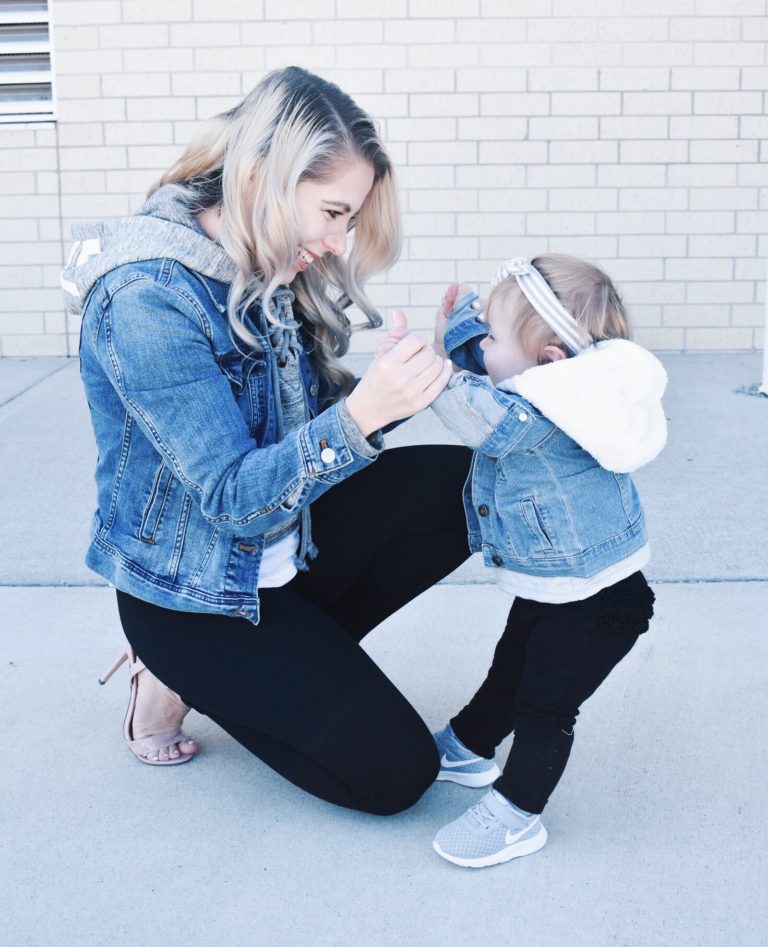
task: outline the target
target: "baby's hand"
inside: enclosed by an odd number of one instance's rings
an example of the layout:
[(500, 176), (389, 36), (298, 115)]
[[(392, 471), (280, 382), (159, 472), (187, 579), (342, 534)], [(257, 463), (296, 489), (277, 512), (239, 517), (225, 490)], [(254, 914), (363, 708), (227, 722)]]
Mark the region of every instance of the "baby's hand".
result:
[(469, 293), (473, 291), (471, 286), (453, 282), (446, 290), (436, 315), (434, 338), (433, 346), (436, 352), (444, 358), (447, 357), (444, 346), (444, 339), (448, 322), (447, 317), (455, 307), (457, 302)]
[(466, 285), (462, 287), (459, 283), (455, 282), (448, 286), (442, 299), (440, 307), (438, 311), (438, 315), (447, 316), (455, 306), (459, 291), (462, 288), (467, 289)]
[(392, 324), (385, 339), (378, 346), (375, 353), (375, 357), (379, 358), (385, 355), (393, 349), (401, 339), (408, 335), (408, 328), (406, 316), (401, 310), (393, 310), (392, 317)]

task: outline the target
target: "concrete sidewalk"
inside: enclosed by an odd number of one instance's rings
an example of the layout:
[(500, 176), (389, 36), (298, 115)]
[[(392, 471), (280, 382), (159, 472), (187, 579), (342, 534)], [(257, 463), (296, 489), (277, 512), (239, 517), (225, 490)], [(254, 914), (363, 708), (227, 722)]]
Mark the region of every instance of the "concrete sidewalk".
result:
[[(0, 514), (3, 526), (0, 566), (0, 714), (5, 726), (0, 748), (0, 888), (1, 945), (272, 945), (513, 944), (533, 947), (727, 945), (746, 947), (766, 943), (766, 777), (762, 734), (766, 723), (766, 679), (768, 399), (738, 393), (759, 378), (759, 356), (751, 353), (668, 355), (670, 444), (660, 459), (636, 477), (649, 517), (655, 556), (648, 571), (657, 591), (657, 616), (651, 630), (585, 707), (569, 768), (546, 813), (551, 844), (534, 857), (476, 873), (443, 863), (430, 849), (434, 832), (478, 797), (474, 791), (439, 783), (410, 811), (386, 820), (338, 809), (297, 791), (206, 720), (192, 713), (188, 729), (205, 744), (199, 760), (167, 771), (139, 765), (119, 742), (127, 693), (124, 676), (101, 690), (95, 679), (119, 649), (121, 639), (112, 591), (81, 564), (93, 502), (94, 448), (75, 363), (56, 359), (0, 360)], [(482, 678), (509, 604), (474, 560), (375, 630), (365, 646), (434, 728), (462, 706)], [(391, 444), (451, 441), (427, 411), (391, 435)]]

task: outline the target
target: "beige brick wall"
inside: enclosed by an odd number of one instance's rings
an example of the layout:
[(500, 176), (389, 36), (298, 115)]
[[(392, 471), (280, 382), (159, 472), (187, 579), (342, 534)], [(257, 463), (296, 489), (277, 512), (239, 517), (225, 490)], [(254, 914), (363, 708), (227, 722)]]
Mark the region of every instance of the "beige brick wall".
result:
[[(457, 279), (486, 283), (501, 257), (559, 249), (596, 259), (615, 275), (633, 312), (639, 341), (658, 349), (748, 349), (761, 345), (768, 215), (767, 0), (513, 0), (52, 0), (58, 122), (46, 126), (0, 126), (0, 354), (5, 355), (76, 354), (78, 325), (65, 323), (57, 282), (72, 222), (130, 213), (152, 181), (178, 154), (196, 121), (232, 105), (268, 70), (295, 62), (338, 82), (377, 118), (399, 169), (407, 234), (402, 260), (370, 289), (381, 308), (403, 306), (415, 325), (427, 326), (446, 282)], [(353, 339), (358, 352), (374, 346), (375, 334), (363, 333)]]

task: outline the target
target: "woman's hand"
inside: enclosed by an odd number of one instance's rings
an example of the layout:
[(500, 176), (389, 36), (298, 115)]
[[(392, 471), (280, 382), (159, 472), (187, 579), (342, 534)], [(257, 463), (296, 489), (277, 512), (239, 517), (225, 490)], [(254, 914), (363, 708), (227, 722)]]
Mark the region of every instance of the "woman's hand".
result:
[(381, 343), (374, 359), (353, 391), (347, 397), (345, 406), (365, 437), (390, 423), (408, 417), (426, 408), (446, 386), (452, 372), (452, 364), (439, 356), (423, 337), (409, 332), (404, 314), (396, 310), (395, 323), (385, 341)]
[(392, 324), (385, 339), (380, 343), (375, 352), (375, 358), (379, 358), (392, 350), (402, 338), (404, 338), (409, 332), (405, 315), (401, 310), (393, 310), (392, 317)]

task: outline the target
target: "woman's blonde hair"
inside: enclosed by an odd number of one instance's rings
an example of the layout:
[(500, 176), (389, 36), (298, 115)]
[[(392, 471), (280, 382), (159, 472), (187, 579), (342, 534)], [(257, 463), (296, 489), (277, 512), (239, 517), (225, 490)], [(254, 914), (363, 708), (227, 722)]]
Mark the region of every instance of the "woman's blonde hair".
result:
[[(589, 337), (595, 342), (615, 338), (629, 339), (631, 335), (628, 313), (618, 292), (608, 275), (597, 265), (569, 255), (552, 253), (541, 255), (531, 260), (532, 264), (540, 272), (563, 306), (574, 318), (583, 332), (585, 340)], [(573, 354), (536, 310), (519, 287), (515, 278), (511, 276), (499, 283), (488, 297), (488, 306), (495, 298), (504, 299), (506, 312), (514, 321), (513, 329), (515, 340), (526, 355), (540, 364), (548, 360), (542, 351), (549, 345), (556, 345), (569, 357)]]
[(354, 303), (368, 319), (365, 328), (381, 326), (382, 319), (365, 294), (364, 285), (370, 276), (391, 266), (399, 255), (401, 240), (400, 208), (392, 165), (371, 118), (335, 85), (303, 69), (291, 67), (269, 73), (237, 106), (205, 123), (180, 158), (149, 191), (173, 182), (185, 187), (191, 212), (220, 207), (219, 241), (239, 268), (229, 293), (228, 316), (232, 333), (251, 346), (259, 343), (243, 322), (246, 309), (260, 297), (265, 317), (279, 325), (270, 302), (284, 275), (295, 263), (300, 230), (295, 198), (297, 184), (304, 180), (322, 181), (330, 178), (346, 164), (356, 160), (367, 161), (374, 170), (374, 183), (354, 221), (355, 239), (347, 259), (325, 256), (297, 275), (291, 284), (297, 307), (315, 341), (315, 355), (320, 376), (343, 393), (350, 391), (355, 379), (337, 360), (347, 352), (352, 329), (344, 310)]

